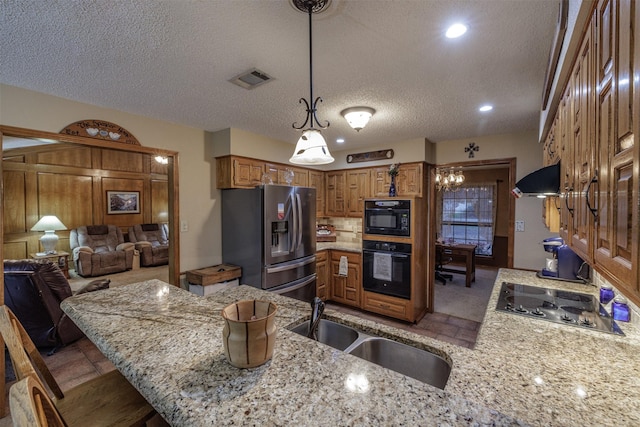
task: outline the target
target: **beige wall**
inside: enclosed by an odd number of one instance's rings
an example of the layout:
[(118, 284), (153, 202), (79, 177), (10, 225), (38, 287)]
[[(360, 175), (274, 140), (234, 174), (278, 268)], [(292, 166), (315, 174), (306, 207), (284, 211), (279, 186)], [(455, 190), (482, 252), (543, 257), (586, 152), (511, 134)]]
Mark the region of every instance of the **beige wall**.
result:
[[(0, 124), (58, 133), (68, 124), (85, 119), (101, 119), (121, 125), (132, 133), (144, 146), (162, 148), (178, 151), (180, 170), (180, 219), (188, 224), (188, 231), (181, 233), (181, 271), (222, 263), (220, 235), (220, 191), (215, 188), (215, 156), (230, 154), (286, 163), (293, 150), (293, 143), (275, 140), (238, 129), (230, 129), (213, 133), (114, 110), (72, 101), (6, 85), (0, 85)], [(517, 179), (542, 166), (541, 148), (537, 142), (537, 133), (533, 131), (519, 134), (455, 140), (431, 144), (423, 138), (390, 143), (383, 146), (331, 152), (337, 162), (324, 166), (324, 170), (389, 164), (389, 161), (346, 164), (346, 154), (392, 148), (395, 152), (394, 162), (404, 163), (424, 160), (430, 163), (456, 163), (468, 160), (463, 148), (473, 141), (481, 148), (475, 155), (476, 160), (517, 157)], [(525, 221), (525, 232), (515, 235), (514, 268), (540, 269), (544, 262), (545, 253), (537, 243), (551, 235), (542, 223), (542, 202), (536, 198), (522, 198), (516, 201), (516, 219)]]
[[(440, 142), (435, 144), (435, 156), (437, 164), (460, 163), (471, 160), (484, 160), (516, 158), (516, 181), (533, 171), (542, 167), (542, 150), (537, 138), (537, 131), (531, 131), (518, 134), (498, 135), (492, 136)], [(547, 254), (538, 243), (544, 239), (553, 235), (544, 225), (542, 216), (543, 208), (542, 200), (534, 197), (523, 197), (516, 200), (515, 219), (525, 221), (525, 231), (515, 233), (514, 240), (514, 268), (537, 270), (542, 269)], [(469, 159), (464, 150), (472, 141), (479, 147), (479, 151), (475, 152), (473, 159)]]
[(83, 119), (100, 119), (118, 124), (133, 134), (143, 146), (162, 148), (179, 152), (180, 221), (186, 221), (189, 230), (180, 234), (181, 253), (180, 266), (182, 271), (221, 263), (219, 191), (215, 190), (215, 183), (211, 156), (205, 152), (205, 132), (201, 130), (152, 119), (132, 114), (77, 102), (5, 85), (0, 85), (0, 124), (58, 133), (67, 125)]

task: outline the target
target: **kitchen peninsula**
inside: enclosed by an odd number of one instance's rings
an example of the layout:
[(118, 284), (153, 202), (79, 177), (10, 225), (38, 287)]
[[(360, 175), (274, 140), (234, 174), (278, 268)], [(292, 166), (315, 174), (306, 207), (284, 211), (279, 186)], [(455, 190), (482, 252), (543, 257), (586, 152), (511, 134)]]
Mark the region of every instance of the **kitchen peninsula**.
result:
[[(476, 348), (470, 350), (327, 309), (324, 317), (362, 329), (368, 333), (392, 338), (442, 355), (452, 366), (451, 376), (443, 391), (313, 341), (287, 330), (310, 316), (308, 304), (246, 286), (231, 289), (203, 298), (156, 280), (126, 286), (69, 298), (63, 304), (63, 308), (97, 346), (140, 391), (171, 425), (307, 425), (319, 423), (330, 425), (537, 425), (541, 426), (600, 425), (615, 419), (617, 425), (637, 425), (640, 420), (638, 379), (640, 339), (632, 325), (625, 325), (625, 337), (577, 329), (494, 311), (500, 286), (495, 286)], [(219, 311), (237, 299), (267, 298), (278, 305), (277, 320), (278, 334), (274, 358), (262, 367), (246, 370), (234, 369), (225, 360), (221, 339), (223, 321)], [(501, 269), (496, 282), (508, 281), (546, 287), (555, 286), (585, 292), (584, 286), (537, 279), (534, 273)], [(356, 375), (363, 381), (360, 388), (350, 390), (348, 379)]]

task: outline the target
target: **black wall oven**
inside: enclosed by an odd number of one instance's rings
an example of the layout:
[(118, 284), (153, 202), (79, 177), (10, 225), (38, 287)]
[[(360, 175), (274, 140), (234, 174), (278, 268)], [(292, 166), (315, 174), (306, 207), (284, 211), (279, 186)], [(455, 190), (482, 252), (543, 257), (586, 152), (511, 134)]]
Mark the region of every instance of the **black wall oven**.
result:
[(411, 299), (411, 244), (379, 241), (373, 241), (363, 240), (363, 288), (367, 291), (393, 296), (406, 299)]
[(410, 236), (410, 210), (411, 200), (366, 200), (364, 211), (364, 233), (369, 234), (395, 236)]

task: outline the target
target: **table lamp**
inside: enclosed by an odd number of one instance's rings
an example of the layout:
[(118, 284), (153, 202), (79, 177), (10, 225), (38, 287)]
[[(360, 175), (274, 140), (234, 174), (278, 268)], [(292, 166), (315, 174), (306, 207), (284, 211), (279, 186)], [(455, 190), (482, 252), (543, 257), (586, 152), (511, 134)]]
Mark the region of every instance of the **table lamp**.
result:
[(59, 239), (55, 232), (61, 230), (67, 230), (66, 226), (54, 215), (44, 215), (31, 229), (31, 231), (44, 231), (44, 235), (39, 239), (44, 249), (44, 253), (37, 253), (39, 256), (52, 254), (56, 254), (55, 248)]

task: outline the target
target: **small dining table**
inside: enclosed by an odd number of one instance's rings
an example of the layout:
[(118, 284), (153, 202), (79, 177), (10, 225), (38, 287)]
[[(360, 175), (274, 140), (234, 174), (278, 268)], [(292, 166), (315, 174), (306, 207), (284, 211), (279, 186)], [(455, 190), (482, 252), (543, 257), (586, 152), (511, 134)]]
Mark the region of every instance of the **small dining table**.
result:
[(442, 271), (461, 274), (465, 274), (465, 286), (470, 288), (471, 282), (475, 281), (476, 260), (475, 255), (476, 245), (470, 244), (460, 244), (452, 243), (446, 244), (436, 243), (436, 246), (440, 246), (444, 251), (445, 254), (450, 255), (458, 255), (464, 257), (465, 261), (465, 265), (464, 269), (443, 266), (441, 269)]

